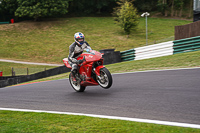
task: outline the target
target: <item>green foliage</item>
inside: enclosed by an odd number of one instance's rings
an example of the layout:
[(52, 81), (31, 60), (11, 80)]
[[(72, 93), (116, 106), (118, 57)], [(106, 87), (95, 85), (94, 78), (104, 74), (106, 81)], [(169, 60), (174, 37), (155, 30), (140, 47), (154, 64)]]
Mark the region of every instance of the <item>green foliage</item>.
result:
[(49, 17), (57, 15), (66, 14), (68, 12), (67, 7), (68, 9), (68, 4), (69, 0), (39, 0), (41, 1), (35, 0), (17, 0), (19, 6), (16, 11), (15, 14), (16, 16), (21, 17), (27, 17), (34, 18), (36, 20), (41, 17)]
[[(177, 16), (181, 17), (182, 15), (182, 11), (186, 9), (188, 10), (188, 16), (191, 16), (192, 12), (192, 6), (193, 0), (158, 0), (156, 5), (157, 7), (157, 11), (161, 12), (162, 14), (163, 15), (168, 16), (170, 13), (172, 18), (174, 16), (178, 17)], [(179, 16), (178, 14), (179, 12)]]
[(175, 8), (177, 8), (179, 10), (182, 8), (184, 3), (183, 0), (174, 0)]
[(158, 3), (158, 0), (148, 0), (150, 1), (144, 0), (134, 0), (133, 4), (135, 5), (139, 12), (148, 12), (157, 10), (155, 5)]
[(82, 16), (95, 14), (99, 14), (103, 12), (105, 13), (105, 12), (107, 13), (112, 12), (112, 8), (115, 6), (115, 2), (119, 0), (72, 0), (74, 1), (70, 2), (69, 8), (69, 12), (72, 14), (76, 14), (76, 16)]
[(137, 10), (133, 5), (131, 2), (125, 1), (125, 3), (121, 5), (121, 7), (117, 9), (116, 13), (117, 17), (116, 16), (115, 20), (120, 27), (121, 25), (121, 27), (125, 32), (128, 36), (130, 34), (131, 30), (135, 30), (139, 22), (139, 16), (137, 14)]
[(52, 17), (68, 13), (72, 16), (76, 16), (101, 15), (106, 15), (106, 16), (113, 12), (113, 8), (117, 6), (117, 3), (122, 3), (123, 5), (125, 1), (132, 3), (133, 3), (139, 12), (144, 12), (148, 11), (149, 12), (154, 11), (163, 13), (161, 14), (167, 16), (170, 14), (177, 17), (185, 16), (187, 15), (190, 19), (191, 17), (193, 12), (192, 11), (193, 0), (153, 0), (149, 1), (145, 0), (0, 0), (0, 21), (7, 21), (13, 18), (18, 19), (16, 18), (23, 20), (29, 18), (33, 18), (36, 20), (41, 17)]
[(165, 15), (165, 11), (167, 8), (167, 3), (166, 2), (162, 0), (158, 0), (157, 7), (158, 7), (158, 11), (159, 11), (163, 14), (161, 15)]
[(16, 10), (18, 6), (17, 4), (17, 0), (0, 0), (0, 19), (1, 21), (5, 21), (9, 20), (14, 17), (14, 13)]
[(17, 4), (16, 0), (2, 0), (0, 5), (0, 9), (1, 11), (5, 10), (9, 11), (7, 12), (10, 13), (10, 14), (14, 12), (16, 8), (16, 2)]

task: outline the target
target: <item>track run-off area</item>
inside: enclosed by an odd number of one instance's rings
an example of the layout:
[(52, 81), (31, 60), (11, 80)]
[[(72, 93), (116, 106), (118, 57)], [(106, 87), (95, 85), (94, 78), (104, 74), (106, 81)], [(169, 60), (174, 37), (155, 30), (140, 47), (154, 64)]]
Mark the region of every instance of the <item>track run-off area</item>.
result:
[(128, 73), (112, 74), (113, 80), (113, 86), (109, 89), (103, 89), (99, 86), (90, 86), (86, 88), (85, 92), (81, 93), (75, 92), (70, 85), (68, 79), (64, 79), (44, 82), (29, 84), (0, 88), (0, 110), (22, 111), (31, 112), (42, 112), (62, 114), (83, 115), (93, 117), (127, 120), (132, 121), (167, 125), (176, 126), (196, 128), (200, 128), (200, 68), (188, 68), (186, 69), (162, 70), (136, 72)]

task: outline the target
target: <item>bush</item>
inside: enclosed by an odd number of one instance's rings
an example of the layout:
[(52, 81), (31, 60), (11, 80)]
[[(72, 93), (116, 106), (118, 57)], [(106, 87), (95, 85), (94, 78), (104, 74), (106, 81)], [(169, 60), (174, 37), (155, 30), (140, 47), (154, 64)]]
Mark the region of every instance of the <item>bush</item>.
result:
[(118, 25), (121, 26), (121, 27), (128, 36), (126, 37), (128, 37), (131, 31), (131, 30), (135, 30), (139, 22), (139, 16), (137, 14), (137, 10), (133, 5), (131, 2), (126, 1), (124, 4), (122, 4), (120, 8), (117, 8), (115, 13), (117, 17), (115, 17), (115, 20)]
[(68, 9), (68, 1), (70, 0), (59, 0), (55, 1), (49, 0), (42, 0), (38, 1), (32, 0), (18, 0), (18, 5), (19, 5), (15, 13), (15, 16), (22, 17), (27, 17), (34, 18), (35, 22), (38, 18), (43, 17), (49, 17), (62, 14), (66, 14), (68, 12), (67, 7)]

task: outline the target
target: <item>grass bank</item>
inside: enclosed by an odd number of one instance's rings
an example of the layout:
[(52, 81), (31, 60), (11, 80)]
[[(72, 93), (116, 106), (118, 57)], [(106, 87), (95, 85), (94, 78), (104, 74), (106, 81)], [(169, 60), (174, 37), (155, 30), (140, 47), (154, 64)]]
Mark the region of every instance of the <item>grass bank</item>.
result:
[[(136, 71), (155, 70), (171, 69), (182, 68), (200, 67), (200, 51), (194, 51), (196, 52), (191, 52), (178, 54), (167, 56), (154, 58), (148, 59), (131, 61), (123, 62), (107, 65), (106, 66), (112, 74), (113, 73), (134, 72)], [(37, 80), (36, 80), (36, 82), (40, 81), (55, 80), (61, 79), (68, 78), (69, 74), (70, 73), (65, 73), (63, 74), (62, 74)], [(35, 82), (35, 81), (31, 81), (31, 82)]]
[(148, 70), (155, 70), (166, 69), (181, 68), (200, 67), (200, 51), (194, 51), (196, 52), (191, 52), (178, 54), (167, 56), (154, 58), (141, 60), (131, 61), (108, 65), (108, 69), (113, 73), (120, 72), (141, 71)]
[(31, 74), (43, 71), (46, 69), (47, 70), (55, 67), (53, 66), (48, 66), (32, 65), (24, 64), (14, 63), (4, 62), (0, 62), (0, 71), (4, 72), (3, 73), (3, 76), (11, 76), (12, 74), (12, 67), (13, 69), (14, 70), (16, 75), (26, 75), (27, 73), (27, 67), (28, 69), (28, 73)]
[(133, 133), (179, 133), (199, 133), (200, 129), (185, 128), (160, 125), (152, 124), (141, 123), (128, 121), (118, 120), (114, 120), (99, 118), (95, 118), (83, 116), (64, 115), (60, 114), (37, 113), (23, 112), (1, 111), (0, 112), (0, 132), (2, 133), (13, 132), (17, 133), (28, 132), (82, 132), (86, 133), (95, 132), (99, 132), (103, 133), (106, 132)]
[[(80, 31), (85, 34), (86, 39), (93, 49), (97, 50), (114, 48), (118, 51), (121, 51), (146, 45), (146, 40), (145, 19), (140, 17), (140, 22), (137, 31), (132, 32), (128, 39), (121, 28), (115, 24), (112, 17), (78, 17), (76, 18), (68, 18), (58, 19), (51, 21), (34, 22), (28, 21), (17, 23), (12, 24), (0, 25), (0, 58), (35, 62), (52, 63), (62, 63), (62, 59), (68, 56), (68, 48), (70, 44), (74, 41), (73, 37), (74, 33)], [(168, 41), (169, 40), (173, 40), (174, 36), (174, 26), (178, 25), (182, 25), (190, 23), (192, 21), (169, 19), (152, 18), (148, 17), (148, 41), (150, 44)]]

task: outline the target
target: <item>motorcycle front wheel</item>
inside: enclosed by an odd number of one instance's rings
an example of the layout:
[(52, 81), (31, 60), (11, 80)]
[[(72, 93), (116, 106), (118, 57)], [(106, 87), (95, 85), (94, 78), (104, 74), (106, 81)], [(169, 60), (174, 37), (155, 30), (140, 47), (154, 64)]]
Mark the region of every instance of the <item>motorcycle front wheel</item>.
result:
[(73, 89), (77, 92), (84, 92), (86, 87), (85, 86), (81, 86), (79, 82), (78, 84), (74, 79), (72, 75), (72, 73), (70, 73), (69, 76), (69, 81)]
[(111, 87), (112, 83), (112, 77), (108, 69), (104, 67), (105, 68), (100, 69), (100, 78), (97, 77), (97, 81), (102, 88), (107, 89)]

